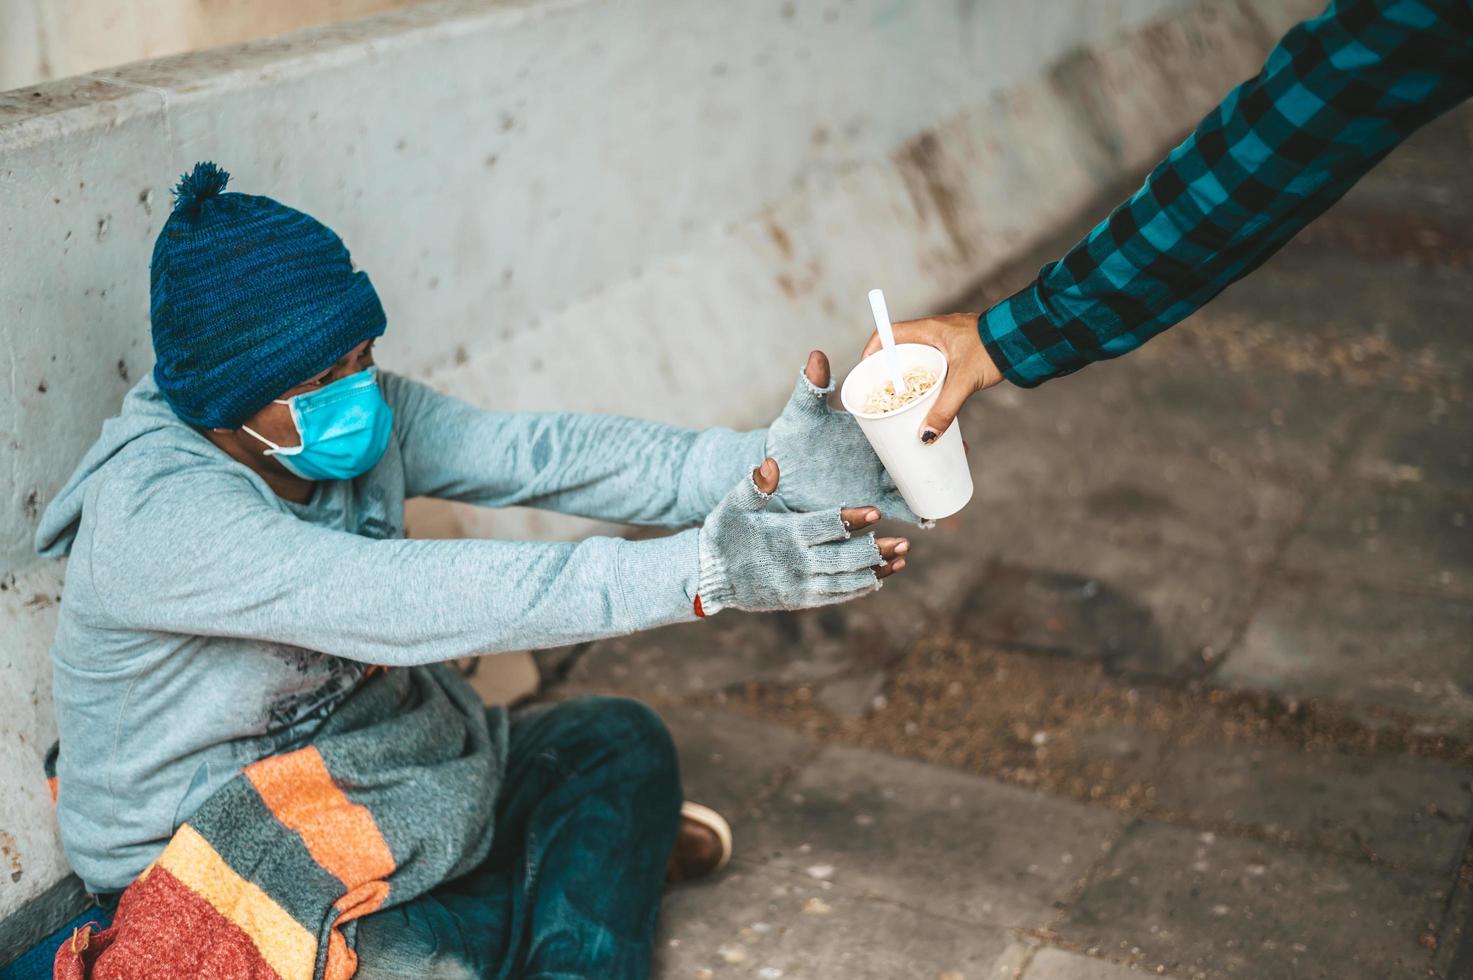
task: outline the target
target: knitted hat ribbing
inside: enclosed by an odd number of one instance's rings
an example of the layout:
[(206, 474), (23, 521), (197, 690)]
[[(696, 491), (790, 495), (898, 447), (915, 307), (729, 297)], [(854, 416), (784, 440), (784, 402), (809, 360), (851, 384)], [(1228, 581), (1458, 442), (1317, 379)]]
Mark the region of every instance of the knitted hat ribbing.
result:
[(155, 242), (151, 266), (151, 318), (157, 386), (178, 416), (190, 424), (210, 428), (235, 428), (281, 393), (323, 371), (358, 344), (383, 333), (387, 319), (366, 273), (353, 271), (349, 253), (337, 235), (312, 217), (262, 196), (222, 192), (230, 175), (207, 161), (182, 178), (175, 191), (176, 204)]

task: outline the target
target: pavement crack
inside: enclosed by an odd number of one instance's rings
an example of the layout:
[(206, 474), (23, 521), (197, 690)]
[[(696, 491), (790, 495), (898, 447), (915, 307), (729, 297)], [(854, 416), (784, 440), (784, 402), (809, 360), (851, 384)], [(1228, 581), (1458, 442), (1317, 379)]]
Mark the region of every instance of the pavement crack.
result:
[(1327, 473), (1305, 497), (1295, 518), (1274, 543), (1269, 555), (1260, 567), (1244, 610), (1222, 655), (1214, 659), (1198, 676), (1204, 680), (1213, 677), (1241, 646), (1254, 619), (1260, 610), (1271, 584), (1286, 571), (1284, 561), (1295, 539), (1303, 533), (1317, 509), (1331, 490), (1341, 482), (1356, 454), (1366, 443), (1371, 434), (1367, 420), (1382, 416), (1390, 395), (1382, 394), (1373, 403), (1355, 412), (1347, 427), (1351, 434), (1334, 446)]
[(973, 918), (948, 914), (926, 905), (898, 900), (870, 890), (848, 886), (837, 880), (819, 881), (800, 871), (768, 861), (735, 855), (729, 865), (755, 870), (801, 883), (806, 887), (816, 888), (825, 895), (837, 895), (847, 899), (904, 911), (920, 917), (964, 927), (982, 926), (1006, 931), (1019, 935), (1031, 935), (1036, 929), (1018, 923), (977, 917)]
[(826, 747), (821, 743), (816, 743), (806, 747), (793, 763), (780, 767), (774, 777), (758, 790), (750, 804), (738, 814), (742, 817), (757, 818), (763, 807), (773, 799), (797, 778), (801, 772), (814, 762)]

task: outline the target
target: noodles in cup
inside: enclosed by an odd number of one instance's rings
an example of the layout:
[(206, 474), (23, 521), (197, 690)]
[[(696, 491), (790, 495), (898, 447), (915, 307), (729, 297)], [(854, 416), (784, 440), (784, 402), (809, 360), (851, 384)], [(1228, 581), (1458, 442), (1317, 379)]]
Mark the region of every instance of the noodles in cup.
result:
[(936, 384), (937, 376), (935, 372), (925, 367), (913, 367), (904, 371), (902, 379), (905, 385), (905, 390), (897, 394), (891, 381), (887, 380), (869, 394), (863, 404), (863, 411), (872, 414), (882, 414), (897, 411), (926, 394)]

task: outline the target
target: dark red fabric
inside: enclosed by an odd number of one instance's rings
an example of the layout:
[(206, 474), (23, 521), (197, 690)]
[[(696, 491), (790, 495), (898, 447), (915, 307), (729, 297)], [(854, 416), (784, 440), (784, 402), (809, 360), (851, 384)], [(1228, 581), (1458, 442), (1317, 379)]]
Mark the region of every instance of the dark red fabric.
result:
[(55, 980), (155, 980), (162, 978), (206, 977), (216, 980), (283, 980), (264, 960), (245, 932), (222, 916), (206, 901), (165, 870), (157, 866), (123, 892), (112, 927), (97, 933), (86, 926), (61, 945), (54, 961)]

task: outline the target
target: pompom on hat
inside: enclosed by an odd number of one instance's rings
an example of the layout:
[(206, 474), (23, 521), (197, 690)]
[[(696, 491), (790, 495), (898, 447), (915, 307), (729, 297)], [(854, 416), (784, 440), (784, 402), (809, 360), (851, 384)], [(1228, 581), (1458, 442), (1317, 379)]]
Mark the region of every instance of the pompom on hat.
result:
[(211, 162), (201, 162), (174, 189), (175, 204), (156, 241), (151, 262), (151, 321), (157, 386), (180, 419), (203, 428), (235, 428), (283, 392), (324, 371), (355, 346), (384, 332), (387, 318), (367, 274), (353, 270), (349, 252), (335, 233), (313, 218), (267, 197), (224, 192), (230, 175)]

